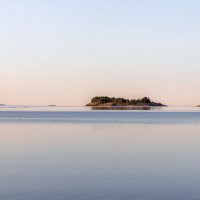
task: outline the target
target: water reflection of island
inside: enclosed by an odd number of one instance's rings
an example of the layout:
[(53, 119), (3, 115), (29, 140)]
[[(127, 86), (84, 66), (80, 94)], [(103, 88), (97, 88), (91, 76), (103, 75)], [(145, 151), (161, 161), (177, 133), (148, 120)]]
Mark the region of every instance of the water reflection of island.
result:
[(163, 109), (161, 107), (157, 107), (143, 106), (95, 106), (91, 107), (91, 110), (159, 110)]

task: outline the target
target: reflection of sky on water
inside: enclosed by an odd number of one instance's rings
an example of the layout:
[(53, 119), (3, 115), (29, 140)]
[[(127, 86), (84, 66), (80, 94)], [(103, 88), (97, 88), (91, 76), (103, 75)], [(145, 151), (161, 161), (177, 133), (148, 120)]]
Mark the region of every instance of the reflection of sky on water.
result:
[(7, 111), (5, 110), (12, 111), (85, 111), (100, 110), (98, 111), (105, 110), (111, 110), (118, 111), (116, 110), (139, 111), (160, 111), (164, 112), (165, 111), (169, 112), (173, 111), (184, 112), (190, 111), (194, 112), (198, 112), (200, 111), (200, 107), (155, 107), (157, 106), (152, 107), (132, 106), (116, 106), (108, 107), (110, 106), (104, 107), (100, 107), (80, 106), (38, 106), (20, 105), (22, 106), (16, 105), (7, 105), (5, 106), (0, 106), (0, 111)]
[(196, 111), (173, 111), (151, 110), (41, 110), (20, 110), (15, 109), (11, 110), (0, 110), (0, 123), (31, 123), (44, 124), (42, 123), (50, 124), (61, 123), (59, 124), (66, 123), (124, 123), (147, 124), (177, 124), (196, 123), (200, 123), (200, 112)]
[(0, 199), (7, 200), (63, 200), (67, 199), (74, 200), (100, 200), (104, 199), (115, 200), (128, 200), (132, 199), (143, 200), (186, 200), (190, 199), (194, 200), (198, 200), (200, 195), (199, 187), (200, 183), (199, 159), (200, 149), (200, 124), (195, 124), (168, 125), (158, 124), (149, 125), (143, 124), (92, 124), (94, 123), (86, 124), (14, 124), (10, 123), (8, 124), (0, 124), (0, 156), (1, 160), (0, 171)]

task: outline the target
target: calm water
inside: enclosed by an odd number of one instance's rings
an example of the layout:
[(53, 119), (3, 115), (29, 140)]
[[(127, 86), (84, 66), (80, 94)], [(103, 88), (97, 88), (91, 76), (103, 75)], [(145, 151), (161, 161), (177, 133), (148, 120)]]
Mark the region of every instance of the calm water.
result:
[(100, 200), (200, 200), (200, 194), (200, 124), (200, 108), (159, 108), (140, 110), (95, 110), (91, 108), (75, 108), (19, 107), (5, 107), (0, 109), (0, 192), (0, 199), (5, 200)]

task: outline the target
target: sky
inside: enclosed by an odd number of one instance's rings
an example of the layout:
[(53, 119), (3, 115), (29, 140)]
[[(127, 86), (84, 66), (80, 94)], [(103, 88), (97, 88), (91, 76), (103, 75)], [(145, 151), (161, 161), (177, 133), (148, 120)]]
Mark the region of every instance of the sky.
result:
[(85, 105), (94, 96), (111, 96), (129, 98), (139, 98), (147, 96), (156, 101), (173, 106), (195, 106), (200, 104), (200, 25), (200, 1), (196, 0), (115, 0), (9, 0), (0, 0), (0, 103), (19, 105), (45, 105), (52, 104), (70, 106), (78, 106)]

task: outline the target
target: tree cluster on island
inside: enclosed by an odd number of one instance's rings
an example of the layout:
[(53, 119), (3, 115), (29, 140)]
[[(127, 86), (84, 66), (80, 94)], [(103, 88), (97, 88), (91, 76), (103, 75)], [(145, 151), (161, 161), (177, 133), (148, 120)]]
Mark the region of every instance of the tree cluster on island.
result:
[(139, 99), (131, 99), (119, 98), (104, 96), (96, 96), (91, 99), (91, 102), (86, 105), (87, 106), (166, 106), (166, 105), (159, 103), (154, 102), (149, 99), (151, 98), (146, 97)]

